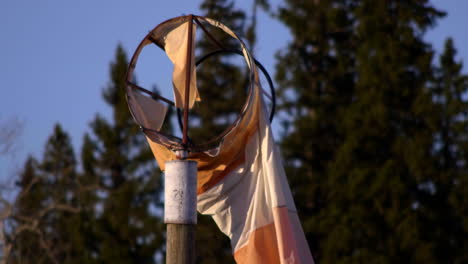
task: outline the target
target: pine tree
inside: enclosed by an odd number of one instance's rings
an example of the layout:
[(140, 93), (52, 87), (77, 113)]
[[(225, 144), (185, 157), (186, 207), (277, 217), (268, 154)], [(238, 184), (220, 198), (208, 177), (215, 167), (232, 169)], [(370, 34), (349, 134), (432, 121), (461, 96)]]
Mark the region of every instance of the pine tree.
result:
[(89, 135), (85, 134), (83, 138), (83, 144), (81, 150), (81, 163), (82, 171), (78, 174), (77, 179), (76, 201), (77, 205), (80, 210), (74, 218), (73, 228), (74, 232), (80, 234), (73, 236), (74, 259), (69, 263), (88, 263), (86, 264), (100, 263), (99, 254), (99, 246), (101, 242), (98, 236), (99, 232), (98, 227), (98, 212), (97, 207), (99, 199), (97, 194), (101, 188), (95, 166), (96, 162), (94, 156), (96, 153), (96, 149)]
[(34, 260), (37, 263), (51, 263), (47, 256), (41, 248), (38, 234), (31, 230), (26, 229), (22, 231), (17, 230), (24, 224), (28, 224), (24, 220), (17, 217), (18, 216), (34, 218), (43, 207), (42, 203), (46, 198), (46, 194), (39, 181), (38, 162), (31, 156), (29, 156), (26, 161), (23, 169), (19, 176), (18, 182), (16, 183), (19, 188), (22, 195), (18, 196), (14, 204), (17, 205), (13, 208), (14, 222), (13, 229), (8, 238), (12, 244), (10, 255), (7, 262), (18, 263), (30, 261)]
[(278, 79), (287, 100), (284, 107), (291, 112), (290, 130), (285, 133), (283, 148), (296, 201), (313, 254), (319, 263), (361, 263), (365, 262), (388, 263), (437, 262), (436, 253), (432, 251), (432, 241), (425, 237), (422, 212), (416, 208), (421, 198), (420, 190), (436, 171), (431, 155), (433, 142), (430, 117), (433, 102), (427, 85), (432, 78), (432, 49), (422, 38), (423, 34), (442, 14), (425, 1), (390, 2), (360, 1), (304, 1), (289, 0), (278, 16), (291, 30), (293, 38), (286, 51), (279, 56)]
[(468, 230), (466, 226), (468, 212), (462, 196), (466, 195), (468, 179), (467, 149), (468, 143), (468, 101), (465, 96), (468, 91), (468, 76), (462, 73), (462, 63), (456, 61), (456, 50), (451, 38), (446, 40), (443, 54), (439, 57), (439, 64), (437, 68), (433, 91), (433, 98), (435, 105), (433, 114), (435, 131), (434, 154), (437, 161), (437, 171), (427, 184), (431, 187), (426, 189), (425, 195), (420, 206), (425, 213), (427, 236), (435, 242), (433, 246), (438, 260), (450, 263), (462, 263), (468, 261), (467, 246), (465, 242)]
[(24, 261), (38, 263), (76, 263), (75, 259), (73, 240), (81, 234), (75, 232), (74, 225), (78, 209), (76, 205), (76, 162), (70, 139), (67, 133), (57, 124), (54, 129), (46, 144), (43, 158), (40, 163), (36, 162), (31, 157), (27, 160), (24, 171), (20, 176), (20, 180), (18, 184), (20, 188), (13, 216), (16, 222), (12, 233), (16, 246), (13, 250), (13, 256), (20, 263)]
[[(126, 55), (120, 45), (117, 49), (115, 62), (111, 64), (111, 82), (104, 90), (103, 97), (112, 108), (113, 118), (110, 122), (98, 115), (91, 125), (92, 133), (84, 136), (81, 158), (82, 172), (76, 173), (76, 161), (70, 139), (60, 126), (56, 125), (53, 132), (46, 145), (43, 159), (40, 163), (30, 159), (18, 185), (21, 189), (15, 214), (20, 216), (15, 224), (15, 228), (19, 230), (36, 221), (33, 229), (28, 228), (17, 237), (13, 253), (14, 259), (19, 263), (156, 263), (158, 254), (162, 252), (163, 232), (160, 216), (161, 209), (160, 194), (160, 175), (155, 168), (156, 164), (143, 135), (134, 123), (127, 107), (123, 80), (127, 65)], [(28, 218), (21, 218), (22, 214)], [(21, 195), (23, 189), (25, 194)]]
[[(77, 190), (76, 179), (77, 174), (76, 169), (76, 161), (73, 149), (69, 135), (62, 129), (60, 125), (56, 124), (52, 133), (47, 142), (41, 166), (41, 171), (45, 181), (45, 188), (47, 192), (50, 205), (62, 205), (71, 208), (77, 208), (76, 191)], [(66, 210), (57, 209), (49, 211), (46, 217), (47, 227), (44, 231), (49, 240), (54, 241), (49, 245), (57, 252), (53, 255), (59, 263), (73, 263), (73, 258), (77, 256), (74, 252), (73, 238), (82, 234), (77, 233), (74, 227), (76, 223), (77, 212), (73, 212)]]
[(332, 219), (328, 224), (329, 238), (323, 249), (328, 263), (343, 260), (356, 263), (371, 259), (387, 263), (402, 262), (406, 263), (423, 262), (428, 263), (435, 262), (434, 253), (431, 249), (431, 241), (425, 240), (425, 233), (417, 206), (420, 196), (417, 190), (427, 182), (427, 176), (434, 172), (433, 161), (430, 157), (433, 139), (428, 119), (432, 106), (432, 100), (427, 86), (432, 77), (432, 51), (422, 38), (422, 34), (441, 14), (425, 2), (412, 1), (409, 5), (396, 2), (377, 3), (369, 1), (361, 1), (353, 13), (360, 23), (355, 30), (360, 41), (356, 53), (356, 89), (353, 96), (355, 100), (346, 111), (342, 120), (343, 124), (342, 128), (346, 133), (343, 144), (339, 147), (335, 161), (329, 167), (329, 187), (334, 189), (330, 194), (330, 203), (325, 211)]
[(117, 47), (115, 60), (110, 66), (110, 82), (103, 92), (103, 97), (106, 103), (112, 107), (112, 118), (110, 122), (98, 114), (91, 124), (92, 134), (87, 138), (86, 143), (82, 151), (84, 168), (89, 175), (95, 174), (99, 179), (100, 185), (104, 187), (104, 191), (100, 192), (99, 199), (96, 203), (96, 212), (97, 217), (96, 238), (99, 242), (96, 246), (96, 251), (98, 262), (111, 263), (155, 263), (156, 254), (162, 250), (163, 236), (161, 220), (152, 208), (159, 208), (158, 201), (160, 197), (160, 175), (155, 168), (156, 164), (143, 134), (134, 123), (126, 103), (124, 78), (128, 63), (126, 54), (121, 46)]
[(344, 134), (340, 127), (342, 123), (342, 115), (353, 99), (355, 72), (354, 68), (356, 57), (355, 51), (357, 45), (354, 30), (355, 19), (350, 13), (353, 6), (349, 1), (286, 1), (287, 5), (279, 10), (278, 17), (291, 31), (293, 39), (283, 51), (279, 51), (276, 77), (278, 85), (279, 106), (287, 115), (283, 122), (285, 129), (282, 141), (282, 150), (285, 161), (285, 166), (300, 218), (315, 260), (321, 260), (322, 251), (319, 247), (328, 235), (323, 226), (323, 209), (326, 205), (330, 190), (327, 186), (328, 166), (335, 158), (337, 149), (343, 140)]

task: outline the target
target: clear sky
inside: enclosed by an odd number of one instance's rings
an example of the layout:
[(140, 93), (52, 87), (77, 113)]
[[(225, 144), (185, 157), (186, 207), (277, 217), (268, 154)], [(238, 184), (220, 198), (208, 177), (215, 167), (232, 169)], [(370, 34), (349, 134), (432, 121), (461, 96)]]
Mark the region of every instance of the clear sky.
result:
[[(1, 82), (0, 111), (0, 122), (10, 118), (18, 118), (24, 125), (22, 134), (18, 140), (18, 146), (14, 156), (0, 157), (0, 181), (11, 174), (22, 165), (28, 152), (41, 159), (45, 141), (52, 131), (53, 125), (58, 122), (69, 132), (78, 156), (82, 137), (92, 119), (98, 112), (108, 116), (110, 112), (101, 97), (102, 88), (108, 83), (110, 62), (113, 58), (117, 44), (121, 43), (130, 55), (147, 32), (162, 21), (173, 17), (191, 13), (200, 14), (198, 7), (201, 1), (152, 0), (127, 1), (119, 0), (78, 1), (56, 0), (1, 0), (0, 5), (0, 78)], [(452, 36), (459, 51), (459, 59), (468, 60), (468, 35), (465, 28), (468, 24), (465, 12), (468, 8), (468, 1), (440, 0), (433, 2), (435, 6), (448, 12), (448, 16), (439, 22), (436, 28), (427, 34), (426, 39), (432, 43), (437, 51), (441, 51), (445, 37)], [(258, 24), (258, 42), (255, 52), (257, 58), (274, 76), (275, 52), (286, 44), (290, 38), (287, 29), (261, 12)], [(146, 87), (156, 84), (167, 94), (170, 89), (170, 64), (166, 61), (166, 67), (159, 68), (157, 58), (152, 61), (147, 59), (146, 68), (141, 68), (138, 74), (139, 83)], [(252, 1), (238, 1), (240, 7), (250, 8)], [(280, 0), (271, 1), (275, 5), (281, 4)]]

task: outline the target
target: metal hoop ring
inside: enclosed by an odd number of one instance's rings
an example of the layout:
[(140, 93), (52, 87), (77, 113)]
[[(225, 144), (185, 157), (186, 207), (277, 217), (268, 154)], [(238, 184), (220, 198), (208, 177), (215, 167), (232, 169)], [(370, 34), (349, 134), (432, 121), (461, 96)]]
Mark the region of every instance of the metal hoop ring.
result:
[[(257, 60), (254, 57), (253, 59), (255, 63), (259, 68), (267, 80), (268, 84), (269, 84), (272, 104), (269, 120), (270, 124), (273, 121), (275, 113), (276, 107), (276, 95), (274, 85), (272, 80), (269, 74), (262, 64)], [(210, 57), (221, 53), (233, 53), (238, 55), (243, 56), (243, 54), (240, 50), (232, 49), (221, 49), (209, 53), (197, 60), (195, 65), (198, 66)], [(183, 126), (182, 121), (182, 115), (181, 111), (178, 107), (177, 112), (178, 122), (179, 127), (181, 130)]]

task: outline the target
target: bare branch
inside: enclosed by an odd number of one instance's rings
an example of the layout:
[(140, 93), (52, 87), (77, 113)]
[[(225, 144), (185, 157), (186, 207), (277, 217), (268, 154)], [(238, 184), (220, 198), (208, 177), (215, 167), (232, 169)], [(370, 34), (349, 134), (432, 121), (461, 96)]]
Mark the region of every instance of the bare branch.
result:
[(15, 145), (17, 142), (18, 137), (20, 136), (23, 129), (23, 124), (19, 119), (15, 118), (11, 118), (0, 123), (0, 155), (5, 155), (5, 154), (13, 152), (14, 150)]
[[(53, 201), (48, 205), (46, 207), (36, 211), (30, 216), (13, 209), (18, 206), (18, 202), (25, 198), (31, 193), (32, 189), (41, 179), (38, 177), (34, 177), (22, 190), (17, 196), (15, 204), (10, 202), (0, 195), (0, 244), (3, 244), (3, 259), (0, 258), (0, 264), (5, 264), (10, 257), (13, 248), (22, 232), (28, 231), (34, 233), (38, 236), (39, 247), (44, 251), (52, 263), (57, 264), (59, 263), (57, 255), (60, 250), (63, 250), (63, 244), (59, 247), (53, 245), (52, 240), (45, 235), (43, 229), (40, 225), (41, 221), (51, 212), (56, 211), (75, 213), (79, 213), (82, 209), (69, 204)], [(95, 183), (90, 185), (79, 185), (75, 190), (76, 193), (85, 193), (103, 188), (100, 184)], [(11, 220), (18, 225), (6, 232), (6, 224), (7, 220)]]

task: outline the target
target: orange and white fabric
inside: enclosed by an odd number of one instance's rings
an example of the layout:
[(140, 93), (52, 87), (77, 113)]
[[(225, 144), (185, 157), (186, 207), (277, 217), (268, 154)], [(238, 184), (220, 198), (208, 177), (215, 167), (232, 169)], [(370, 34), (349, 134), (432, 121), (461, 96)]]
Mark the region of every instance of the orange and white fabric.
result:
[(256, 95), (255, 113), (250, 127), (251, 131), (237, 156), (227, 164), (239, 164), (224, 169), (223, 177), (218, 179), (216, 184), (210, 187), (200, 188), (198, 196), (198, 209), (200, 213), (211, 215), (223, 233), (230, 237), (235, 259), (239, 263), (305, 263), (314, 263), (299, 220), (277, 147), (273, 139), (270, 125), (260, 97)]

